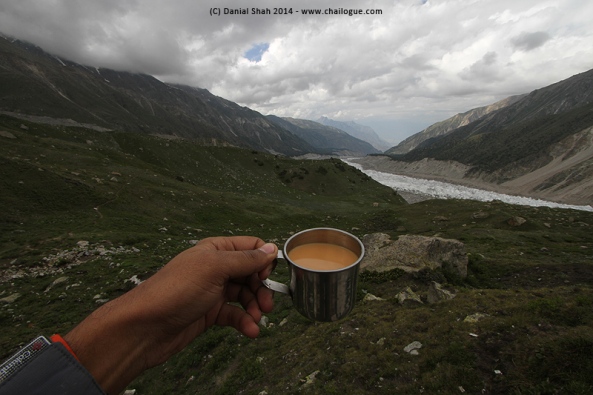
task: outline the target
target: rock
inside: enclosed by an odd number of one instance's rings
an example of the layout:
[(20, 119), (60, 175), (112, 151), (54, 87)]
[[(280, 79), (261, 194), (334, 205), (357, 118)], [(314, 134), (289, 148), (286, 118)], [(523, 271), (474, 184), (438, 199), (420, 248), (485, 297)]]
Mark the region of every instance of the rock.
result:
[(82, 240), (77, 242), (77, 246), (81, 248), (85, 248), (89, 246), (89, 242), (87, 241)]
[(418, 341), (414, 341), (406, 346), (405, 348), (404, 346), (404, 351), (408, 353), (413, 353), (411, 352), (416, 351), (413, 355), (418, 355), (418, 349), (422, 348), (422, 344)]
[(516, 216), (507, 220), (507, 224), (508, 224), (513, 227), (517, 227), (522, 225), (528, 221), (524, 218), (517, 216)]
[(123, 394), (124, 395), (134, 395), (136, 394), (136, 390), (134, 389), (128, 389), (130, 390), (126, 390)]
[(304, 380), (300, 380), (304, 382), (304, 383), (302, 387), (307, 387), (311, 385), (315, 382), (316, 376), (321, 372), (318, 370), (310, 374), (311, 375), (306, 376)]
[(473, 219), (485, 219), (489, 217), (490, 215), (488, 212), (480, 211), (473, 213), (472, 216)]
[(363, 301), (367, 302), (368, 301), (382, 301), (385, 299), (376, 296), (372, 294), (368, 293), (364, 295)]
[(279, 324), (280, 328), (281, 327), (287, 324), (288, 323), (288, 319), (286, 318), (284, 318)]
[(21, 297), (21, 294), (19, 293), (13, 293), (13, 294), (4, 298), (0, 299), (0, 303), (10, 304), (15, 302), (17, 299)]
[(467, 269), (468, 259), (464, 244), (457, 240), (415, 235), (400, 235), (396, 241), (391, 240), (389, 235), (381, 233), (375, 233), (364, 236), (362, 241), (365, 246), (366, 253), (361, 265), (361, 271), (375, 271), (379, 272), (392, 270), (397, 268), (409, 272), (416, 272), (426, 268), (433, 270), (444, 266), (456, 273), (464, 279), (467, 275)]
[(423, 304), (423, 303), (419, 295), (418, 295), (409, 287), (407, 287), (407, 288), (396, 295), (396, 297), (399, 303), (403, 305), (406, 304), (410, 305), (419, 304)]
[(448, 290), (444, 289), (442, 285), (438, 283), (433, 281), (430, 286), (428, 292), (427, 299), (430, 304), (436, 303), (445, 300), (450, 300), (454, 298), (456, 294)]
[(471, 323), (475, 323), (483, 319), (484, 318), (488, 317), (488, 314), (480, 313), (476, 313), (471, 315), (466, 316), (463, 322)]
[(139, 279), (137, 275), (133, 275), (132, 277), (126, 280), (125, 279), (125, 283), (130, 282), (134, 284), (134, 285), (138, 285), (142, 283), (142, 280)]
[(11, 139), (16, 139), (16, 136), (13, 134), (7, 131), (0, 131), (0, 137), (3, 137)]
[(46, 288), (44, 292), (48, 292), (50, 290), (55, 286), (68, 280), (68, 277), (60, 277), (55, 280)]
[(259, 326), (260, 325), (264, 327), (268, 327), (269, 323), (269, 318), (266, 316), (262, 316), (259, 322)]

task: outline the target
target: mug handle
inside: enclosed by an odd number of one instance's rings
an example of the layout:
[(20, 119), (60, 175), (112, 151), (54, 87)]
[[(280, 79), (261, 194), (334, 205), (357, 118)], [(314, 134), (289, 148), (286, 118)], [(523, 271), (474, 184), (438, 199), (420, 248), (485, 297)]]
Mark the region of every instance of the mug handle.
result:
[[(274, 291), (290, 295), (290, 291), (289, 287), (285, 284), (268, 279), (266, 279), (262, 281), (262, 283), (265, 287)], [(278, 253), (277, 259), (284, 259), (283, 251), (279, 250)]]

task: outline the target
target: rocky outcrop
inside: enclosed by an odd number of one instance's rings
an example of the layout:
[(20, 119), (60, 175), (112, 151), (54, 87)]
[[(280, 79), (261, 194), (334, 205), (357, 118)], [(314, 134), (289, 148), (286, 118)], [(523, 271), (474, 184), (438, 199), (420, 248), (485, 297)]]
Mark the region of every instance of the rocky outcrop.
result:
[[(27, 267), (21, 267), (16, 259), (6, 268), (0, 274), (0, 284), (20, 278), (33, 277), (33, 278), (51, 276), (63, 274), (67, 270), (91, 260), (100, 259), (111, 262), (113, 256), (125, 254), (134, 254), (141, 251), (135, 247), (113, 246), (108, 246), (109, 242), (92, 244), (87, 241), (82, 240), (77, 242), (76, 246), (70, 249), (60, 251), (42, 258), (38, 265)], [(53, 282), (45, 291), (46, 292), (60, 283), (67, 281), (68, 277), (60, 277)]]
[(464, 244), (457, 240), (415, 235), (402, 235), (396, 240), (391, 240), (389, 235), (382, 233), (375, 233), (362, 237), (366, 252), (365, 257), (361, 263), (361, 271), (375, 271), (380, 272), (399, 269), (409, 272), (415, 272), (425, 269), (434, 270), (440, 268), (451, 270), (462, 278), (467, 277), (467, 269), (468, 259)]

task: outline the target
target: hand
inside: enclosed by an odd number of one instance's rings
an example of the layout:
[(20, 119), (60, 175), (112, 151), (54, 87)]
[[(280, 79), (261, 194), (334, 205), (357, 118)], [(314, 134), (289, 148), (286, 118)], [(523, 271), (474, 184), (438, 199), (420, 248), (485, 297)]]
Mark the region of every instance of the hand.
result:
[(231, 326), (248, 337), (255, 338), (259, 333), (258, 323), (263, 312), (269, 312), (273, 309), (272, 292), (262, 285), (261, 280), (267, 278), (273, 269), (273, 261), (277, 254), (277, 247), (254, 237), (241, 236), (228, 238), (212, 238), (203, 240), (194, 247), (179, 254), (157, 273), (129, 292), (99, 308), (64, 337), (85, 367), (108, 393), (117, 393), (143, 371), (164, 362), (212, 325)]

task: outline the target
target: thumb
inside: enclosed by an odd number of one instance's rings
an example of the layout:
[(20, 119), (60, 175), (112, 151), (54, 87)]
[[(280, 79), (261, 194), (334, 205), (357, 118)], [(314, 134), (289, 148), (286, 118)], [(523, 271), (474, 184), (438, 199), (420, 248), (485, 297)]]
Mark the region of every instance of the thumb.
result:
[(276, 245), (272, 243), (268, 243), (259, 248), (259, 250), (271, 257), (271, 260), (268, 260), (268, 264), (264, 270), (259, 272), (259, 276), (261, 280), (266, 279), (271, 273), (274, 269), (277, 263), (276, 259), (278, 254), (278, 249)]

